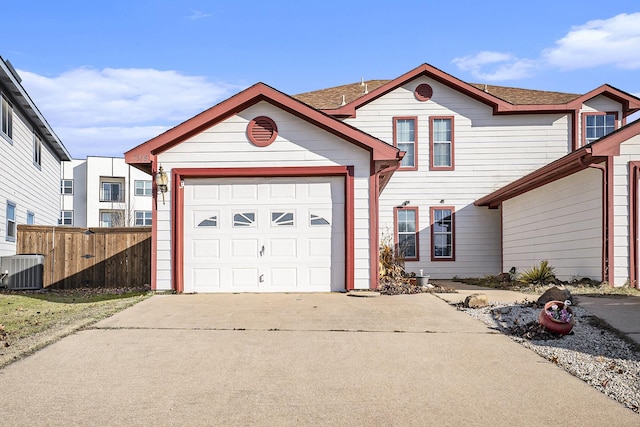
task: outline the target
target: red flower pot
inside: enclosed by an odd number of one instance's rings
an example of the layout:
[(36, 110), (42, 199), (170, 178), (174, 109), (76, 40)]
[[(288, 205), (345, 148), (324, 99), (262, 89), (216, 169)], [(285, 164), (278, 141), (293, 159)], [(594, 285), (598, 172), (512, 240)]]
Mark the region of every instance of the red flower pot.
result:
[(557, 334), (564, 335), (568, 334), (572, 330), (574, 323), (574, 319), (573, 312), (570, 307), (565, 308), (571, 315), (571, 320), (567, 322), (554, 318), (546, 313), (555, 304), (560, 308), (564, 307), (564, 302), (558, 301), (551, 301), (546, 303), (543, 310), (539, 314), (539, 323), (543, 326), (550, 332)]

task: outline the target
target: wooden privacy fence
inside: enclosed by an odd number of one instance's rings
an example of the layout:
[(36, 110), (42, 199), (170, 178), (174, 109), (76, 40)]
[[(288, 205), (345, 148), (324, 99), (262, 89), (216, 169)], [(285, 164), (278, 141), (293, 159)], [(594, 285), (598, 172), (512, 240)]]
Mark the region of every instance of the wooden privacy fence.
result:
[(16, 254), (44, 254), (43, 286), (61, 289), (67, 289), (85, 287), (142, 287), (150, 284), (151, 272), (151, 227), (105, 228), (83, 228), (79, 227), (18, 225)]

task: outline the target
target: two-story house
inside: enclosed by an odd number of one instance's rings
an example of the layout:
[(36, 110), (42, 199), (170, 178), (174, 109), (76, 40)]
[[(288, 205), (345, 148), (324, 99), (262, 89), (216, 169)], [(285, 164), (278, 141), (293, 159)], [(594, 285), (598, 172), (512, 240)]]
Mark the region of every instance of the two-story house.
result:
[(9, 62), (0, 57), (0, 222), (0, 255), (12, 255), (16, 253), (17, 224), (57, 225), (60, 207), (59, 191), (61, 163), (71, 159), (68, 151), (56, 135), (21, 84), (21, 78)]
[(124, 158), (89, 156), (85, 159), (76, 159), (63, 163), (60, 184), (61, 202), (59, 224), (63, 225), (83, 227), (112, 227), (151, 226), (152, 182), (148, 174), (125, 163)]
[(152, 287), (187, 292), (252, 291), (338, 291), (375, 288), (378, 283), (378, 250), (381, 239), (391, 239), (405, 257), (407, 270), (441, 278), (489, 275), (514, 268), (522, 270), (547, 259), (556, 268), (559, 279), (587, 277), (619, 286), (637, 279), (638, 170), (640, 166), (640, 120), (627, 125), (626, 118), (640, 109), (640, 99), (606, 84), (585, 94), (570, 94), (466, 83), (426, 63), (393, 80), (373, 80), (292, 96), (260, 83), (249, 88), (124, 154), (126, 162), (158, 178), (167, 172), (166, 202), (154, 202), (152, 213), (153, 223)]

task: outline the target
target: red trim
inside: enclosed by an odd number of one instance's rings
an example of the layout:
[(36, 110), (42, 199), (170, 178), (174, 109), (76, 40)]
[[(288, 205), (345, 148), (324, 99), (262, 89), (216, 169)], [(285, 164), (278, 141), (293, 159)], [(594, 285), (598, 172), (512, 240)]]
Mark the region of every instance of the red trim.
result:
[(346, 124), (262, 83), (258, 83), (158, 136), (130, 150), (125, 153), (125, 161), (143, 170), (147, 169), (153, 155), (157, 155), (224, 120), (260, 102), (266, 102), (314, 125), (355, 145), (370, 151), (374, 160), (400, 160), (399, 151), (394, 147), (352, 126)]
[(172, 223), (174, 232), (172, 238), (172, 260), (174, 289), (178, 292), (184, 292), (184, 191), (180, 184), (184, 178), (262, 177), (292, 177), (315, 176), (343, 176), (345, 180), (345, 285), (346, 291), (354, 289), (355, 281), (355, 246), (354, 229), (355, 219), (354, 196), (354, 166), (321, 166), (319, 167), (290, 167), (242, 168), (180, 168), (172, 170), (172, 201)]
[(407, 117), (393, 117), (393, 143), (394, 147), (398, 148), (397, 133), (397, 120), (412, 120), (414, 123), (414, 142), (413, 140), (414, 148), (414, 166), (402, 166), (400, 162), (398, 170), (405, 171), (413, 171), (418, 170), (418, 118), (415, 116), (409, 116)]
[(420, 239), (419, 216), (419, 211), (418, 207), (412, 206), (407, 207), (394, 207), (394, 245), (396, 253), (400, 254), (399, 242), (398, 219), (398, 211), (411, 210), (415, 212), (415, 229), (416, 251), (416, 257), (402, 257), (406, 261), (419, 261), (419, 243)]
[(376, 289), (379, 287), (379, 215), (379, 193), (380, 189), (379, 178), (379, 174), (374, 171), (372, 166), (371, 174), (369, 178), (369, 237), (370, 245), (369, 249), (370, 263), (370, 289)]
[[(430, 170), (437, 171), (449, 171), (455, 169), (455, 142), (454, 129), (454, 116), (432, 116), (429, 120), (429, 126), (430, 132), (429, 136), (430, 164)], [(434, 129), (433, 122), (438, 119), (449, 119), (451, 123), (451, 141), (450, 148), (451, 162), (450, 166), (434, 166)]]
[(638, 223), (639, 219), (638, 212), (639, 207), (638, 193), (640, 186), (639, 182), (640, 178), (640, 161), (631, 161), (629, 164), (629, 248), (629, 278), (631, 287), (640, 288), (638, 281), (638, 238)]
[[(431, 261), (436, 261), (434, 262), (442, 261), (446, 262), (455, 261), (456, 242), (455, 223), (455, 206), (431, 206), (430, 209), (430, 218), (431, 240), (430, 247), (431, 257)], [(434, 210), (451, 210), (451, 217), (452, 229), (451, 233), (452, 237), (452, 253), (451, 257), (444, 258), (442, 257), (436, 257), (434, 251), (434, 226), (433, 228), (434, 220)]]
[(595, 112), (583, 112), (581, 115), (581, 120), (582, 124), (581, 129), (581, 136), (580, 140), (582, 146), (587, 145), (586, 138), (586, 117), (590, 116), (607, 115), (614, 115), (614, 131), (618, 129), (620, 125), (618, 118), (618, 112), (615, 111), (611, 112), (599, 112), (593, 111)]

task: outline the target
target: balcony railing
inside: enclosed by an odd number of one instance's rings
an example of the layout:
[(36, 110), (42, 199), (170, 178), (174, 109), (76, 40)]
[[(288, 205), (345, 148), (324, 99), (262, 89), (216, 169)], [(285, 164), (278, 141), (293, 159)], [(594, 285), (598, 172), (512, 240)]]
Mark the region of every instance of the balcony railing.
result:
[(102, 188), (100, 192), (100, 202), (116, 202), (121, 203), (125, 201), (125, 192), (122, 188), (118, 189), (112, 188)]

